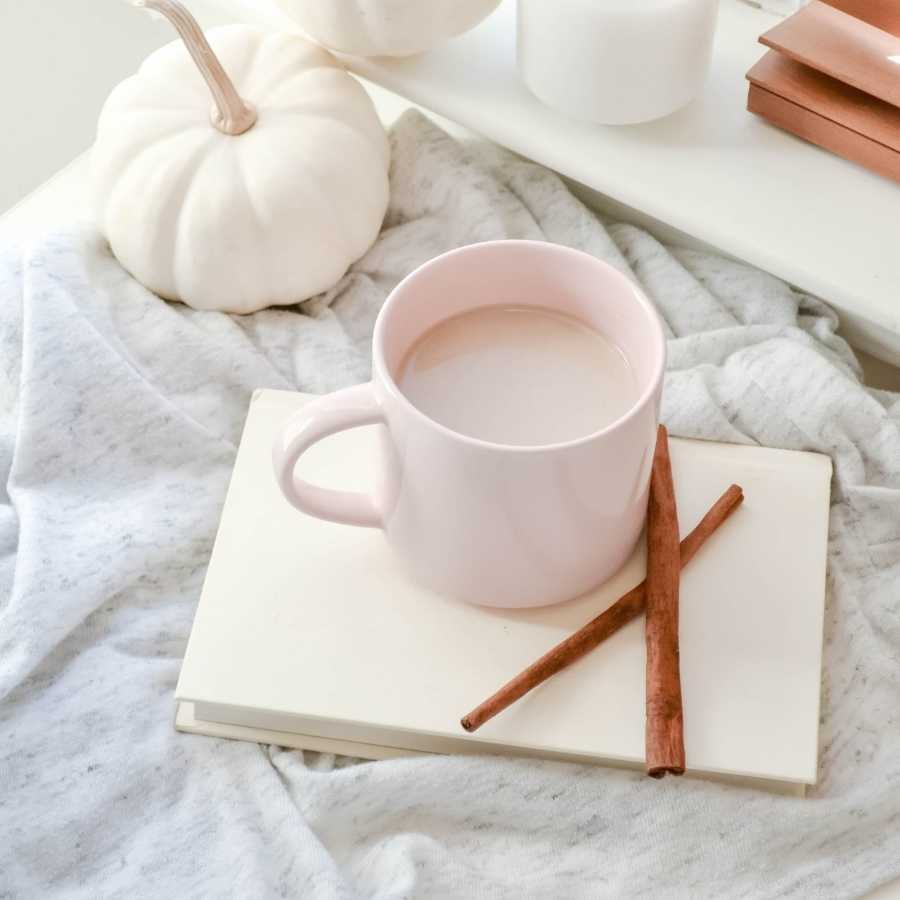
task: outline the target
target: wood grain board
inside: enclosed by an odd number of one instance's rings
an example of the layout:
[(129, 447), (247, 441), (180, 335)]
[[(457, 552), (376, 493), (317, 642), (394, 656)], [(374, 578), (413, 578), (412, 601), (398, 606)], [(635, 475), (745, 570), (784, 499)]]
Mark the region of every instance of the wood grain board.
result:
[[(900, 109), (865, 93), (773, 52), (769, 53), (750, 70), (747, 76), (752, 85), (779, 96), (800, 108), (808, 110), (820, 120), (817, 128), (804, 127), (802, 137), (822, 146), (828, 146), (828, 131), (838, 126), (870, 144), (881, 145), (889, 154), (899, 155), (892, 171), (900, 172)], [(777, 123), (791, 132), (800, 133), (791, 121)], [(866, 165), (865, 158), (855, 160)], [(841, 143), (847, 149), (852, 149), (849, 144)]]
[(788, 57), (895, 106), (900, 106), (900, 38), (821, 2), (814, 2), (763, 35), (760, 42)]
[(824, 0), (828, 5), (875, 26), (896, 35), (900, 35), (900, 3), (896, 0)]

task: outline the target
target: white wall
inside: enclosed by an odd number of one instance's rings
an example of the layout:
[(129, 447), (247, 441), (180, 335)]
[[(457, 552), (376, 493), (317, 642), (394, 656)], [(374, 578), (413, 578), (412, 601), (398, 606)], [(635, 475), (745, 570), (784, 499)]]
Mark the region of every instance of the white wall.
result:
[[(0, 93), (7, 119), (0, 133), (0, 213), (7, 209), (92, 144), (97, 116), (106, 96), (116, 83), (131, 74), (150, 51), (174, 38), (170, 25), (123, 0), (0, 0)], [(267, 8), (269, 0), (188, 0), (188, 4), (205, 26), (235, 20), (255, 6), (256, 17)]]
[(91, 144), (98, 111), (112, 86), (133, 71), (146, 54), (169, 38), (140, 11), (119, 0), (0, 0), (0, 84), (8, 123), (0, 143), (0, 211), (8, 207)]

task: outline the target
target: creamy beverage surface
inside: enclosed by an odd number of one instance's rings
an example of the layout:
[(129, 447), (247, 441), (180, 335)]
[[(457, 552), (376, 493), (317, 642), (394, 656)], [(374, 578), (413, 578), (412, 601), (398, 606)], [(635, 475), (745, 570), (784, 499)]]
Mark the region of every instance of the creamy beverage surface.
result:
[(571, 316), (538, 307), (495, 306), (473, 309), (437, 324), (418, 339), (402, 361), (397, 380), (401, 391), (418, 409), (437, 422), (463, 435), (499, 444), (536, 446), (576, 440), (606, 427), (626, 413), (639, 399), (635, 376), (623, 352), (605, 336)]

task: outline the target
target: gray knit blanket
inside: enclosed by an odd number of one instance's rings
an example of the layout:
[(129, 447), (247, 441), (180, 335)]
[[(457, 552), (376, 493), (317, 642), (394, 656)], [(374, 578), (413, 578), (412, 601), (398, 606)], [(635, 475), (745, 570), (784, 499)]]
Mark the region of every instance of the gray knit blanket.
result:
[[(162, 302), (128, 277), (90, 226), (55, 233), (0, 262), (0, 897), (333, 898), (850, 898), (900, 875), (900, 396), (869, 390), (828, 306), (768, 275), (711, 254), (666, 247), (636, 227), (603, 223), (581, 205), (553, 173), (492, 148), (457, 143), (419, 114), (409, 113), (393, 129), (392, 201), (380, 240), (330, 292), (300, 306), (237, 317)], [(819, 781), (806, 800), (686, 778), (655, 782), (636, 773), (530, 760), (442, 757), (362, 763), (326, 755), (183, 735), (173, 730), (173, 693), (251, 392), (260, 387), (325, 392), (367, 379), (372, 323), (387, 293), (407, 272), (442, 251), (476, 241), (509, 237), (542, 239), (578, 247), (632, 273), (659, 307), (671, 339), (663, 418), (675, 435), (820, 451), (834, 460)]]

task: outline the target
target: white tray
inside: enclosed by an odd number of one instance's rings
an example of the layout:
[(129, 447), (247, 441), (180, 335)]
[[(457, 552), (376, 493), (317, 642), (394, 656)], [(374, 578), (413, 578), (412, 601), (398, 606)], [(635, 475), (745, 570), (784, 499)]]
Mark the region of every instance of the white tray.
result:
[(703, 95), (685, 110), (658, 122), (628, 127), (604, 127), (571, 121), (537, 101), (519, 81), (515, 63), (515, 1), (504, 0), (499, 9), (475, 30), (424, 55), (401, 60), (343, 58), (349, 68), (368, 79), (599, 192), (590, 202), (675, 240), (681, 235), (753, 264), (831, 302), (841, 313), (845, 332), (857, 347), (894, 362), (900, 355), (899, 255), (895, 249), (900, 203), (900, 186), (772, 127), (746, 111), (747, 85), (744, 75), (763, 52), (756, 39), (781, 19), (736, 0), (722, 0), (711, 75)]

